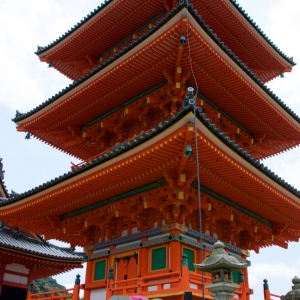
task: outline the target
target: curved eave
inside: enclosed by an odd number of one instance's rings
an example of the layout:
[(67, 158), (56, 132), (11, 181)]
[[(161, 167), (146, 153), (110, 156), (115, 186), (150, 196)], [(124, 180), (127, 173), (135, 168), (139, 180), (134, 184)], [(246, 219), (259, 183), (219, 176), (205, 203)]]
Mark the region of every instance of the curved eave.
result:
[(71, 259), (54, 257), (50, 257), (46, 255), (31, 253), (23, 249), (16, 249), (12, 247), (7, 247), (0, 245), (0, 251), (11, 252), (18, 255), (22, 257), (27, 257), (40, 260), (47, 260), (48, 262), (52, 262), (58, 264), (63, 264), (61, 265), (68, 264), (72, 264), (74, 269), (75, 265), (78, 268), (82, 268), (83, 259)]
[(289, 68), (291, 68), (297, 64), (293, 61), (293, 58), (289, 57), (280, 50), (266, 35), (250, 17), (242, 8), (237, 2), (236, 0), (225, 0), (231, 8), (236, 14), (240, 16), (240, 18), (243, 22), (249, 29), (251, 32), (255, 33), (255, 34), (260, 41), (264, 44), (264, 46), (270, 50), (276, 58), (280, 59), (284, 65), (285, 65)]
[[(104, 73), (109, 71), (118, 66), (119, 62), (118, 59), (122, 57), (123, 61), (127, 59), (131, 55), (135, 54), (143, 47), (147, 46), (149, 39), (153, 41), (160, 33), (173, 26), (176, 21), (177, 21), (186, 14), (185, 9), (178, 13), (178, 9), (171, 14), (167, 14), (166, 18), (155, 27), (155, 30), (149, 30), (149, 33), (143, 37), (133, 42), (131, 46), (124, 50), (116, 54), (111, 58), (103, 63), (92, 71), (64, 89), (60, 92), (37, 107), (27, 113), (18, 115), (13, 120), (19, 126), (31, 121), (60, 103), (73, 95), (80, 90), (86, 87)], [(249, 77), (247, 80), (257, 89), (261, 89), (265, 94), (265, 98), (269, 98), (273, 102), (282, 108), (283, 111), (290, 115), (289, 119), (295, 119), (296, 123), (300, 123), (300, 118), (289, 108), (272, 92), (252, 73), (250, 69), (232, 53), (230, 49), (227, 48), (217, 36), (213, 35), (209, 28), (204, 23), (199, 16), (196, 15), (195, 12), (190, 9), (189, 11), (194, 18), (190, 18), (194, 26), (199, 25), (209, 38), (208, 42), (232, 65), (237, 65), (234, 69), (241, 69), (244, 77)], [(256, 83), (251, 83), (253, 81)]]
[[(96, 186), (100, 179), (102, 186), (113, 184), (121, 176), (116, 173), (119, 167), (126, 168), (127, 175), (131, 172), (138, 175), (137, 166), (138, 157), (144, 157), (144, 153), (155, 151), (163, 151), (164, 147), (168, 148), (167, 152), (157, 153), (155, 158), (164, 162), (171, 148), (166, 141), (173, 141), (171, 136), (178, 135), (186, 125), (194, 120), (194, 116), (190, 108), (187, 108), (156, 128), (131, 143), (116, 147), (110, 152), (79, 168), (43, 185), (8, 200), (0, 205), (0, 214), (3, 218), (12, 217), (20, 209), (32, 213), (32, 209), (37, 203), (43, 203), (43, 212), (52, 208), (55, 195), (61, 195), (70, 199), (70, 194), (75, 192), (89, 182), (94, 179)], [(268, 205), (272, 205), (274, 200), (277, 207), (287, 203), (288, 208), (284, 208), (291, 217), (295, 210), (300, 210), (300, 192), (289, 185), (252, 157), (232, 141), (213, 124), (207, 119), (205, 114), (198, 114), (197, 127), (203, 136), (201, 143), (205, 142), (212, 149), (206, 153), (208, 161), (216, 159), (210, 155), (219, 155), (220, 151), (226, 156), (223, 161), (227, 166), (223, 165), (220, 172), (230, 172), (223, 178), (234, 176), (236, 183), (240, 182), (239, 172), (250, 179), (249, 183), (245, 178), (242, 184), (247, 193), (254, 194), (260, 193), (257, 189), (250, 188), (250, 180), (252, 185), (258, 185), (264, 189), (268, 199), (273, 199)], [(151, 172), (146, 176), (134, 175), (133, 185), (137, 186), (161, 178), (161, 172)], [(94, 199), (100, 199), (90, 185), (90, 191), (85, 189), (85, 196), (91, 191), (93, 198), (83, 197), (85, 206)], [(81, 204), (75, 201), (70, 207), (65, 205), (60, 209), (59, 214), (66, 213), (72, 209), (78, 208)], [(100, 197), (110, 197), (111, 193), (116, 193), (115, 189), (109, 188)], [(230, 193), (234, 192), (230, 187), (225, 185), (223, 189)], [(119, 187), (119, 193), (128, 186)], [(144, 163), (139, 163), (140, 170)], [(266, 198), (260, 196), (261, 202)], [(300, 223), (293, 221), (295, 223), (300, 227)], [(261, 207), (262, 210), (269, 211), (265, 208)], [(212, 184), (217, 186), (218, 181)], [(215, 181), (215, 176), (210, 178)], [(217, 167), (213, 163), (211, 166)], [(60, 207), (58, 202), (56, 207)], [(276, 202), (274, 198), (276, 193)]]
[[(120, 42), (128, 39), (130, 43), (135, 33), (149, 22), (152, 22), (166, 12), (162, 2), (158, 1), (153, 3), (151, 0), (137, 0), (133, 1), (123, 0), (119, 0), (110, 3), (85, 22), (75, 30), (47, 50), (42, 53), (38, 54), (40, 60), (48, 63), (54, 68), (71, 79), (76, 80), (93, 68), (99, 63), (99, 57), (114, 47), (114, 52), (125, 46), (116, 47)], [(142, 30), (147, 31), (147, 26)]]
[[(276, 71), (267, 69), (266, 68), (263, 82), (269, 81), (283, 72), (289, 71), (295, 64), (292, 59), (279, 50), (252, 20), (233, 0), (225, 0), (226, 6), (230, 11), (226, 14), (217, 15), (217, 19), (234, 32), (236, 25), (228, 24), (228, 14), (234, 13), (239, 19), (248, 31), (248, 35), (253, 35), (256, 37), (251, 39), (251, 42), (244, 41), (245, 45), (243, 47), (249, 48), (254, 43), (258, 44), (263, 55), (259, 55), (253, 60), (258, 59), (263, 65), (269, 52), (272, 57), (275, 65), (277, 64)], [(74, 52), (77, 52), (82, 42), (80, 34), (95, 25), (107, 12), (108, 10), (116, 5), (120, 6), (125, 5), (124, 1), (106, 1), (103, 7), (98, 8), (61, 37), (52, 43), (45, 47), (41, 47), (37, 52), (41, 60), (44, 60), (50, 62), (54, 59), (52, 65), (60, 72), (74, 80), (79, 78), (81, 73), (63, 62), (55, 61), (53, 53), (62, 53), (58, 55), (63, 60), (67, 58), (66, 55), (62, 55), (69, 47), (74, 48)], [(87, 35), (93, 40), (97, 35), (89, 33)], [(242, 59), (246, 59), (246, 53), (240, 55)], [(184, 6), (184, 2), (177, 4), (177, 6)], [(199, 3), (195, 1), (194, 6), (198, 7)], [(210, 7), (210, 3), (204, 3), (209, 7)], [(114, 18), (113, 13), (110, 19)], [(216, 33), (222, 35), (222, 34), (217, 31)], [(238, 47), (237, 44), (232, 48)], [(277, 65), (280, 61), (281, 66)], [(257, 56), (253, 52), (252, 55)], [(92, 32), (96, 30), (95, 29), (90, 31)], [(237, 31), (237, 36), (240, 34)], [(265, 71), (261, 70), (262, 74)], [(95, 55), (98, 56), (100, 52)]]

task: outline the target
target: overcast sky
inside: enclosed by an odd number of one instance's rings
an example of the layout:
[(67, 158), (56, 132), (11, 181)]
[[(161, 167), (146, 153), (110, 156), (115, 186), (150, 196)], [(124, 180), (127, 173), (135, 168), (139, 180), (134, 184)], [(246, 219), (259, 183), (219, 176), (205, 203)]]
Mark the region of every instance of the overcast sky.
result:
[[(34, 139), (24, 140), (25, 133), (17, 133), (14, 124), (11, 120), (14, 116), (17, 109), (21, 112), (26, 112), (43, 102), (69, 84), (69, 80), (53, 69), (48, 69), (46, 64), (40, 62), (34, 53), (37, 45), (44, 46), (56, 39), (100, 4), (101, 1), (88, 0), (84, 1), (76, 0), (0, 0), (0, 7), (0, 123), (0, 157), (2, 157), (5, 171), (5, 182), (9, 191), (23, 192), (69, 171), (71, 161), (76, 163), (76, 160)], [(267, 34), (270, 39), (288, 56), (293, 56), (295, 61), (300, 63), (300, 0), (238, 0), (244, 9)], [(300, 277), (300, 257), (299, 244), (291, 243), (288, 250), (277, 247), (273, 247), (262, 250), (259, 255), (252, 253), (250, 258), (252, 265), (249, 269), (251, 287), (256, 291), (252, 299), (263, 299), (262, 290), (262, 280), (267, 277), (272, 292), (281, 295), (289, 291), (292, 284), (291, 279), (296, 275)], [(290, 107), (300, 116), (300, 67), (296, 66), (291, 74), (286, 74), (284, 79), (278, 78), (267, 85)], [(298, 189), (300, 189), (299, 171), (300, 167), (300, 152), (298, 148), (264, 161), (273, 171)], [(77, 271), (56, 277), (59, 282), (69, 287), (73, 285)], [(84, 277), (84, 271), (80, 272)]]

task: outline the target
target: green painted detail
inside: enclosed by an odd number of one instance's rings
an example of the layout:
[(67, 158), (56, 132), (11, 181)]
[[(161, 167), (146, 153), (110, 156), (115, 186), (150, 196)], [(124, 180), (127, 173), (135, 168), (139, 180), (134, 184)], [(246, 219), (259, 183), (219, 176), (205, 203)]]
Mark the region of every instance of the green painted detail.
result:
[(262, 281), (264, 282), (263, 286), (264, 290), (269, 290), (268, 281), (269, 280), (265, 279)]
[(164, 179), (162, 179), (151, 183), (132, 190), (126, 192), (107, 199), (104, 199), (93, 204), (82, 208), (63, 215), (61, 215), (60, 219), (63, 220), (68, 219), (93, 210), (104, 206), (110, 203), (118, 202), (119, 201), (132, 196), (148, 191), (167, 184), (167, 181)]
[(188, 262), (187, 255), (185, 254), (182, 255), (181, 266), (185, 266), (188, 267)]
[(194, 270), (195, 256), (195, 252), (192, 250), (187, 248), (183, 248), (183, 253), (187, 256), (188, 268), (189, 271), (194, 271), (195, 269)]
[(103, 260), (95, 262), (94, 277), (94, 281), (103, 280), (105, 279), (106, 267), (106, 260)]
[(239, 272), (241, 271), (235, 271), (233, 272), (232, 273), (232, 280), (234, 283), (239, 284)]
[[(245, 208), (228, 199), (217, 193), (202, 185), (200, 185), (200, 191), (204, 193), (211, 196), (216, 199), (250, 216), (264, 224), (265, 224), (270, 227), (272, 227), (272, 223), (269, 221), (260, 216)], [(198, 184), (195, 182), (194, 181), (191, 185), (193, 188), (198, 189)]]
[(95, 119), (90, 122), (82, 127), (81, 126), (81, 131), (83, 131), (87, 128), (95, 124), (109, 116), (127, 106), (131, 104), (136, 101), (160, 88), (166, 84), (167, 84), (167, 80), (163, 82), (158, 84), (140, 94), (129, 100), (120, 105), (106, 113)]
[[(217, 105), (207, 98), (202, 94), (198, 91), (197, 94), (200, 97), (215, 109), (223, 115), (239, 128), (250, 136), (253, 137), (253, 134), (240, 124), (225, 112), (217, 106)], [(186, 84), (186, 86), (192, 86), (187, 84)]]
[(160, 18), (165, 15), (166, 12), (164, 12), (158, 15), (154, 18), (145, 24), (141, 27), (136, 30), (122, 40), (106, 51), (98, 58), (99, 60), (102, 56), (103, 57), (125, 42), (129, 39), (133, 37), (133, 35), (139, 32), (145, 28), (147, 28), (150, 24), (154, 22)]
[(246, 261), (247, 265), (250, 266), (251, 266), (251, 261), (247, 260)]
[(163, 248), (157, 248), (152, 250), (152, 257), (151, 270), (154, 271), (159, 270), (166, 269), (166, 258), (167, 254), (166, 251), (166, 247), (161, 247)]
[(166, 243), (167, 242), (176, 240), (177, 241), (184, 242), (185, 240), (185, 238), (178, 234), (172, 234), (174, 235), (169, 235), (169, 236), (165, 238)]

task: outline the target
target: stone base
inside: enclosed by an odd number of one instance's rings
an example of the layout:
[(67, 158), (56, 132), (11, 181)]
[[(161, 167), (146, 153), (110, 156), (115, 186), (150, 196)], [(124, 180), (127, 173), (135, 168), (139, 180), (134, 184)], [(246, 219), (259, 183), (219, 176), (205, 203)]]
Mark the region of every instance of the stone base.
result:
[(205, 286), (205, 288), (211, 292), (212, 292), (212, 297), (216, 300), (231, 300), (232, 297), (233, 299), (233, 291), (234, 291), (240, 287), (238, 284), (231, 283), (225, 282), (219, 282), (221, 283), (217, 283)]

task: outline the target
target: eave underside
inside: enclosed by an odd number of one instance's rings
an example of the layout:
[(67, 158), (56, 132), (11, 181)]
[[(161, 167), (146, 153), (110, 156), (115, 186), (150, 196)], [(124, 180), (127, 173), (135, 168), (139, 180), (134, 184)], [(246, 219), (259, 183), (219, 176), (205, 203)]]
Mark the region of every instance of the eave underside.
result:
[[(107, 237), (112, 239), (126, 228), (129, 232), (134, 227), (144, 230), (163, 222), (183, 222), (197, 228), (199, 224), (196, 189), (190, 186), (196, 177), (196, 161), (195, 152), (190, 158), (184, 154), (187, 143), (196, 151), (194, 127), (191, 123), (194, 116), (190, 113), (173, 125), (139, 146), (85, 172), (67, 183), (47, 189), (42, 193), (30, 197), (25, 201), (26, 207), (22, 203), (1, 208), (1, 215), (10, 222), (24, 228), (39, 231), (49, 238), (56, 238), (73, 244), (86, 245)], [(214, 196), (202, 193), (203, 222), (210, 232), (215, 232), (228, 242), (235, 242), (239, 248), (259, 250), (259, 247), (275, 244), (287, 248), (287, 241), (297, 241), (300, 233), (300, 224), (294, 213), (300, 210), (299, 197), (293, 195), (254, 167), (225, 145), (202, 124), (197, 121), (198, 136), (201, 185), (270, 222), (270, 226), (221, 201)], [(110, 199), (123, 193), (163, 179), (169, 183), (151, 191), (141, 192), (112, 204)], [(86, 211), (70, 218), (64, 218), (63, 215), (103, 201), (104, 205)], [(18, 217), (18, 210), (22, 209), (22, 218)]]
[[(86, 73), (90, 71), (102, 61), (98, 59), (105, 53), (110, 52), (115, 53), (120, 49), (127, 45), (134, 39), (136, 35), (141, 35), (146, 33), (148, 28), (156, 26), (156, 17), (165, 13), (166, 10), (170, 12), (173, 6), (177, 4), (177, 1), (140, 1), (120, 1), (115, 4), (111, 3), (109, 9), (98, 13), (98, 17), (94, 16), (92, 20), (83, 25), (75, 31), (63, 41), (44, 52), (39, 55), (42, 61), (45, 61), (62, 73), (72, 79), (76, 80)], [(229, 1), (221, 1), (215, 4), (216, 2), (195, 0), (191, 2), (199, 14), (226, 45), (264, 82), (266, 82), (280, 75), (281, 73), (290, 71), (293, 64), (287, 61), (284, 55), (270, 44), (266, 39), (262, 37), (252, 25), (237, 11)], [(146, 23), (147, 27), (143, 27)]]
[[(199, 90), (204, 99), (209, 99), (218, 109), (208, 105), (205, 111), (210, 119), (233, 139), (258, 159), (264, 158), (278, 153), (299, 145), (299, 122), (290, 116), (266, 93), (255, 83), (216, 46), (214, 42), (207, 43), (207, 35), (196, 24), (190, 25), (190, 52), (186, 43), (182, 48), (179, 40), (187, 20), (178, 18), (170, 28), (164, 27), (160, 33), (156, 33), (151, 43), (144, 42), (122, 57), (123, 62), (113, 61), (87, 81), (91, 83), (83, 82), (84, 87), (73, 90), (57, 99), (50, 106), (43, 109), (44, 113), (39, 111), (34, 115), (19, 122), (18, 130), (29, 132), (39, 139), (53, 146), (79, 158), (86, 160), (108, 149), (118, 142), (128, 139), (144, 130), (156, 125), (157, 117), (145, 127), (131, 135), (125, 134), (118, 138), (108, 136), (114, 143), (110, 145), (99, 145), (98, 141), (106, 134), (105, 130), (115, 131), (133, 122), (127, 119), (136, 119), (142, 124), (141, 117), (151, 119), (151, 110), (165, 118), (180, 109), (186, 89), (185, 83), (196, 87), (190, 68), (191, 64), (199, 86)], [(110, 120), (103, 126), (99, 123), (93, 139), (81, 130), (84, 126), (100, 116), (116, 109), (120, 108), (117, 120)], [(247, 134), (240, 136), (240, 128), (228, 125), (226, 120), (222, 121), (219, 117), (224, 113), (247, 129)], [(129, 105), (124, 107), (125, 103), (139, 95), (143, 95), (133, 109), (129, 116), (124, 115), (125, 108), (133, 108)], [(167, 85), (154, 93), (145, 93), (167, 79)], [(150, 95), (157, 99), (148, 101)]]
[(12, 263), (16, 263), (20, 264), (25, 265), (31, 269), (34, 273), (34, 279), (38, 279), (52, 276), (67, 272), (76, 268), (82, 268), (83, 266), (81, 265), (82, 261), (72, 261), (56, 259), (35, 255), (30, 254), (25, 251), (19, 250), (4, 247), (0, 246), (0, 256), (5, 258), (5, 263), (7, 264)]

